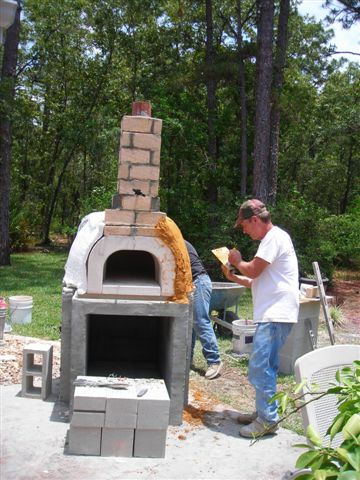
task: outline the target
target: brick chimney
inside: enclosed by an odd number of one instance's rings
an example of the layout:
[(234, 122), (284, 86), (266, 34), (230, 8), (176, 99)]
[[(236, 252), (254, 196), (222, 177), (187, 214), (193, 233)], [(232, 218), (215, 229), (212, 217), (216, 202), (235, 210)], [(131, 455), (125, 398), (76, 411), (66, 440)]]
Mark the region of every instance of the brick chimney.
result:
[(151, 105), (147, 102), (134, 102), (132, 108), (133, 116), (123, 116), (121, 124), (121, 132), (119, 158), (118, 181), (117, 185), (118, 193), (114, 196), (112, 208), (105, 211), (105, 224), (104, 235), (149, 235), (159, 219), (167, 215), (159, 211), (160, 201), (158, 194), (159, 186), (162, 119), (151, 118)]

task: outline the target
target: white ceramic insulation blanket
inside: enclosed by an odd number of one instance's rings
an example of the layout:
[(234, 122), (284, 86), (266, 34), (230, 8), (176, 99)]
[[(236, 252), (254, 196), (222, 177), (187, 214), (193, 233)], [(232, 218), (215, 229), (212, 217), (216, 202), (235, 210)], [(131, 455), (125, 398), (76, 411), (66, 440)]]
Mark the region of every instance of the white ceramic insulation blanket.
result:
[(86, 262), (90, 252), (96, 241), (102, 237), (105, 223), (105, 212), (103, 211), (89, 214), (83, 218), (78, 228), (77, 234), (71, 247), (65, 267), (65, 275), (63, 279), (64, 286), (77, 288), (79, 294), (84, 294), (87, 290)]

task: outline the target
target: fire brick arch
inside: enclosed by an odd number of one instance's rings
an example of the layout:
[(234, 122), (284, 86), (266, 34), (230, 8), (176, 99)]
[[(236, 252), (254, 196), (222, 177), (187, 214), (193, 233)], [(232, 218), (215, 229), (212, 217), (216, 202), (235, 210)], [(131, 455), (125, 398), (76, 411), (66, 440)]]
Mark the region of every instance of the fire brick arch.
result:
[[(160, 239), (156, 237), (134, 236), (104, 236), (95, 244), (90, 253), (88, 258), (87, 273), (87, 293), (100, 294), (118, 294), (143, 296), (145, 294), (167, 297), (174, 295), (174, 284), (176, 272), (176, 264), (173, 254), (168, 246)], [(139, 285), (139, 288), (128, 289), (121, 284), (109, 286), (105, 284), (106, 264), (110, 256), (121, 251), (148, 252), (154, 259), (156, 274), (156, 279), (160, 288), (153, 288)]]

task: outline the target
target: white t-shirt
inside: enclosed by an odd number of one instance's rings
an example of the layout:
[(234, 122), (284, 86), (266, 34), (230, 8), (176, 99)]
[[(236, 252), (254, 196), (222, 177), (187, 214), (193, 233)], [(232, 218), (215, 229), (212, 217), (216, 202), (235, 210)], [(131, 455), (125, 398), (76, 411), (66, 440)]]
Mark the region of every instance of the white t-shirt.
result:
[(298, 318), (299, 304), (299, 296), (298, 283), (299, 279), (297, 258), (295, 252), (290, 236), (284, 231), (278, 227), (274, 226), (267, 233), (261, 241), (255, 256), (261, 258), (269, 263), (269, 264), (257, 278), (253, 280), (252, 285), (253, 307), (254, 305), (253, 321), (257, 323), (266, 322), (283, 322), (296, 323)]

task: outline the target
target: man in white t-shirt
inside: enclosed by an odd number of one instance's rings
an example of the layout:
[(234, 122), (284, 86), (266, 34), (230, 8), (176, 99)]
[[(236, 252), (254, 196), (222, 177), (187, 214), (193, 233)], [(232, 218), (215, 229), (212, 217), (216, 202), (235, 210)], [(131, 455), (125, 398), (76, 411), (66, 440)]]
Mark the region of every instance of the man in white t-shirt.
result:
[(259, 247), (253, 259), (249, 263), (243, 260), (240, 252), (233, 248), (229, 254), (229, 261), (242, 275), (236, 275), (224, 266), (222, 271), (229, 280), (245, 286), (251, 288), (253, 300), (253, 320), (257, 325), (253, 341), (253, 346), (249, 361), (249, 379), (255, 389), (256, 397), (256, 411), (250, 414), (240, 414), (238, 418), (239, 423), (245, 424), (240, 430), (240, 435), (251, 438), (274, 432), (277, 428), (278, 415), (276, 402), (269, 403), (270, 398), (276, 393), (276, 386), (279, 363), (279, 351), (287, 339), (293, 324), (297, 322), (299, 309), (298, 272), (298, 264), (291, 238), (286, 232), (272, 224), (270, 214), (263, 203), (255, 198), (242, 204), (234, 228), (242, 228), (243, 232), (254, 240), (260, 240)]

